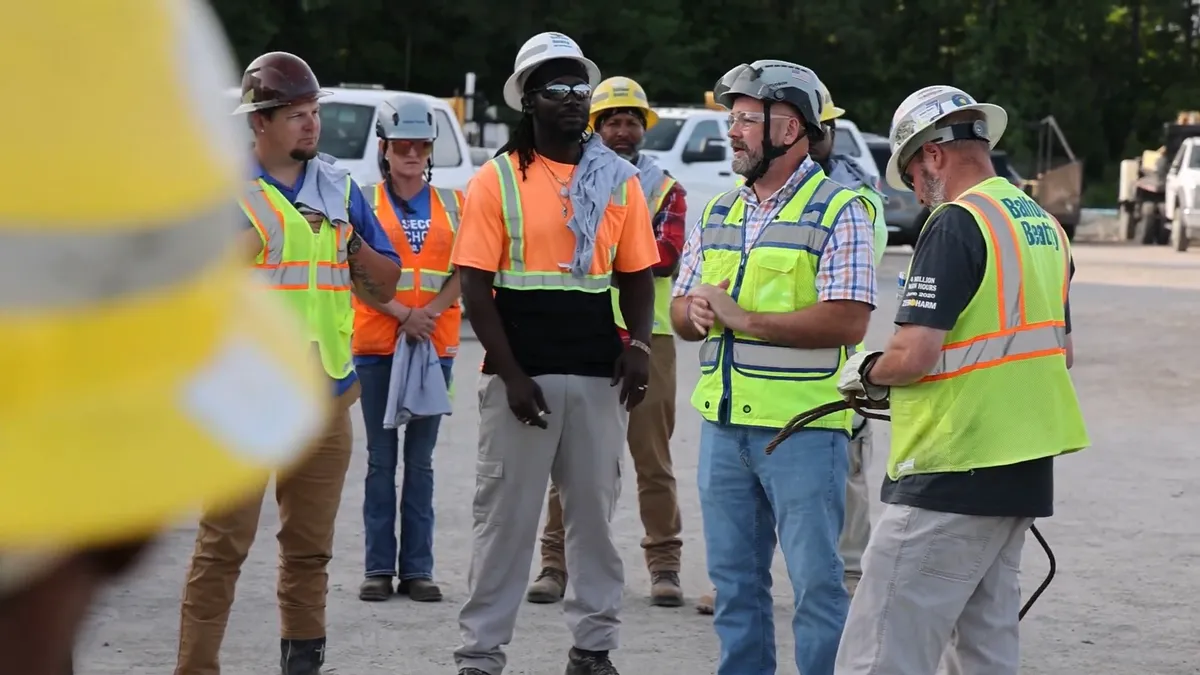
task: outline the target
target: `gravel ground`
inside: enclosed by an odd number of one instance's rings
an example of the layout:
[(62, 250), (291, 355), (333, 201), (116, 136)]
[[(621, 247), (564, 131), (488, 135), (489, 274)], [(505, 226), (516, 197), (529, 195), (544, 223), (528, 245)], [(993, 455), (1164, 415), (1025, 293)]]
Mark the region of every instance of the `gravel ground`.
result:
[[(1059, 462), (1059, 515), (1039, 524), (1059, 559), (1058, 577), (1023, 624), (1025, 674), (1158, 675), (1199, 672), (1193, 600), (1200, 592), (1200, 577), (1186, 572), (1200, 560), (1200, 523), (1169, 513), (1197, 513), (1200, 503), (1188, 448), (1195, 446), (1195, 424), (1184, 421), (1200, 411), (1193, 392), (1199, 380), (1193, 330), (1200, 322), (1200, 257), (1165, 250), (1117, 245), (1079, 245), (1073, 305), (1077, 355), (1074, 372), (1095, 447)], [(416, 604), (404, 599), (369, 605), (356, 600), (364, 544), (360, 515), (366, 458), (360, 421), (356, 434), (355, 456), (344, 495), (331, 574), (327, 673), (334, 675), (442, 675), (454, 673), (451, 652), (458, 642), (456, 614), (466, 592), (477, 415), (473, 391), (482, 349), (468, 338), (455, 368), (459, 392), (455, 414), (444, 423), (437, 455), (437, 575), (448, 598), (442, 604)], [(630, 474), (615, 526), (625, 557), (627, 578), (622, 649), (613, 658), (625, 674), (643, 675), (669, 667), (681, 673), (713, 673), (718, 647), (708, 618), (697, 615), (691, 602), (707, 589), (695, 478), (699, 417), (686, 402), (697, 376), (695, 345), (679, 345), (679, 417), (674, 444), (685, 537), (683, 582), (690, 603), (681, 609), (652, 608), (648, 602), (648, 579), (638, 543), (642, 533)], [(192, 548), (195, 527), (182, 526), (166, 534), (154, 554), (132, 576), (101, 599), (77, 650), (78, 674), (162, 675), (174, 669), (180, 588)], [(226, 675), (277, 673), (278, 637), (274, 595), (277, 515), (273, 502), (265, 507), (257, 544), (243, 570), (223, 655)], [(508, 674), (548, 675), (562, 673), (569, 640), (558, 606), (524, 605), (510, 653)], [(907, 263), (906, 249), (889, 252), (880, 278), (881, 306), (868, 342), (880, 346), (891, 330), (896, 274)], [(790, 592), (780, 556), (775, 557), (775, 593), (780, 672), (794, 672), (789, 625)], [(1024, 585), (1030, 591), (1046, 572), (1046, 560), (1032, 539), (1026, 547)], [(886, 445), (880, 444), (872, 471), (873, 483), (881, 477)]]

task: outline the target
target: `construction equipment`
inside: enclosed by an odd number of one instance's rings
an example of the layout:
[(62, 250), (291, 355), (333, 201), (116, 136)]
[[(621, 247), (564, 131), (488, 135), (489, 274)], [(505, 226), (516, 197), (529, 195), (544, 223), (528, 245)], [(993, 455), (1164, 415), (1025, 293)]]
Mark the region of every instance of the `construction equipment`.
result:
[[(830, 402), (798, 414), (783, 427), (766, 447), (765, 454), (772, 454), (776, 448), (788, 438), (801, 430), (809, 424), (827, 415), (847, 410), (853, 410), (864, 418), (890, 422), (890, 413), (886, 412), (890, 406), (888, 399), (876, 400), (864, 397), (857, 397), (852, 399)], [(1043, 550), (1048, 560), (1048, 574), (1026, 601), (1019, 612), (1019, 621), (1024, 617), (1052, 582), (1057, 570), (1056, 558), (1047, 541), (1035, 525), (1030, 525), (1030, 531)]]
[[(1179, 113), (1175, 121), (1163, 124), (1163, 145), (1156, 149), (1144, 151), (1140, 158), (1122, 160), (1120, 167), (1118, 191), (1118, 217), (1125, 237), (1147, 245), (1167, 243), (1172, 236), (1168, 225), (1172, 219), (1182, 220), (1177, 214), (1177, 205), (1190, 199), (1194, 196), (1169, 193), (1168, 184), (1172, 172), (1178, 172), (1177, 159), (1182, 148), (1191, 146), (1189, 139), (1200, 136), (1200, 111), (1185, 111)], [(1187, 238), (1183, 235), (1181, 250), (1186, 247)]]
[[(1035, 165), (1035, 178), (1026, 180), (1022, 189), (1060, 223), (1069, 239), (1073, 239), (1076, 228), (1080, 220), (1082, 195), (1083, 163), (1075, 156), (1055, 118), (1051, 114), (1038, 122), (1038, 152)], [(1055, 147), (1056, 143), (1061, 146), (1066, 159), (1066, 163), (1055, 163)]]

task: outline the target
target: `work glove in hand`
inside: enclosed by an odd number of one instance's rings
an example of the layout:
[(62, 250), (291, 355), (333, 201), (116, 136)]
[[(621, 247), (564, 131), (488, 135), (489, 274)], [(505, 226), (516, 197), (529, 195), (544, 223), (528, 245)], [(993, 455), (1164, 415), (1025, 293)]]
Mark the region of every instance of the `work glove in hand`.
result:
[(882, 353), (881, 351), (865, 351), (856, 353), (849, 358), (841, 370), (837, 387), (839, 392), (847, 400), (858, 398), (868, 400), (874, 403), (885, 403), (889, 397), (890, 387), (868, 384), (864, 379), (863, 374), (869, 365), (873, 363)]

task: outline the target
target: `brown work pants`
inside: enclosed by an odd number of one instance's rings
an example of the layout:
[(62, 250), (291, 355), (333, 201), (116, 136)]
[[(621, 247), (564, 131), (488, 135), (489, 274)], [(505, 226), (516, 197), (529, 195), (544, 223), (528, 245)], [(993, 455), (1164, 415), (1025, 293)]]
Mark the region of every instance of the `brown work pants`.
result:
[[(669, 444), (675, 424), (676, 374), (676, 353), (674, 337), (667, 335), (653, 335), (651, 343), (649, 382), (645, 400), (630, 412), (627, 439), (636, 473), (639, 509), (646, 535), (641, 542), (650, 572), (679, 572), (682, 543), (680, 537), (682, 527)], [(562, 508), (556, 487), (552, 484), (549, 491), (547, 520), (541, 540), (542, 566), (566, 572)]]
[[(276, 477), (276, 498), (279, 508), (279, 570), (277, 590), (282, 638), (295, 641), (325, 637), (325, 613), (328, 584), (327, 566), (333, 554), (334, 526), (352, 450), (352, 430), (349, 408), (361, 392), (357, 382), (335, 402), (334, 416), (313, 451), (295, 467)], [(257, 534), (263, 496), (260, 491), (242, 505), (216, 513), (205, 513), (200, 521), (193, 555), (182, 602), (179, 648), (175, 675), (219, 675), (219, 656), (241, 567)]]

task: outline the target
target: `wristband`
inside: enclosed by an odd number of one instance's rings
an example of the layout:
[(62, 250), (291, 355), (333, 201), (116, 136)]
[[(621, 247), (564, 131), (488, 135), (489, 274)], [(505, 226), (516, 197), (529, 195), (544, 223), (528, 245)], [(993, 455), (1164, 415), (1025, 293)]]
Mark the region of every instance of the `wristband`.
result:
[(639, 340), (631, 338), (629, 342), (630, 346), (638, 349), (642, 351), (648, 355), (650, 355), (651, 351), (650, 347), (645, 343)]

